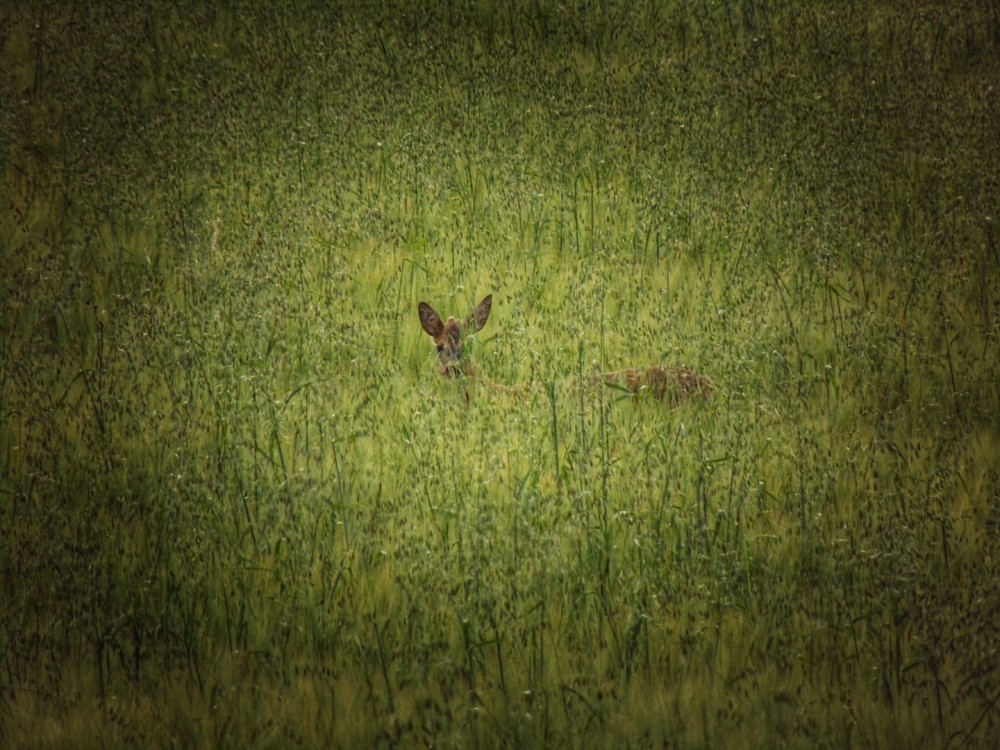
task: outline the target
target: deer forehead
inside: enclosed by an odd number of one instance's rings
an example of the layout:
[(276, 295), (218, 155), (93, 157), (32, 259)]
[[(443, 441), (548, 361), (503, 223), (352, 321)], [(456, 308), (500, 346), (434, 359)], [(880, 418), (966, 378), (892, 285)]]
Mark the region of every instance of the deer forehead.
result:
[(461, 334), (462, 324), (451, 316), (443, 327), (440, 334), (437, 338), (438, 343), (442, 343), (446, 341), (455, 341), (459, 340)]

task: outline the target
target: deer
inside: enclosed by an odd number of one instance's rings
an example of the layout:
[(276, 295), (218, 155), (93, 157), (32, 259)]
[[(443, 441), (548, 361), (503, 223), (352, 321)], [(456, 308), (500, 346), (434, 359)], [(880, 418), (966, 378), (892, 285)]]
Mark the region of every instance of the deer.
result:
[(475, 375), (477, 371), (462, 360), (462, 329), (470, 330), (473, 334), (484, 327), (489, 317), (492, 306), (492, 293), (483, 299), (463, 323), (450, 316), (445, 323), (438, 313), (426, 302), (421, 301), (418, 306), (419, 318), (424, 331), (430, 335), (436, 346), (442, 375), (448, 378), (458, 378), (466, 374)]
[[(712, 395), (713, 385), (708, 376), (700, 375), (685, 367), (654, 365), (646, 368), (633, 368), (597, 374), (594, 378), (597, 382), (621, 389), (636, 396), (648, 394), (658, 401), (666, 401), (674, 408), (687, 399), (700, 397), (706, 399)], [(463, 333), (475, 334), (487, 324), (492, 308), (492, 294), (488, 294), (463, 322), (450, 317), (445, 322), (430, 304), (422, 301), (417, 305), (421, 327), (432, 338), (437, 350), (441, 375), (450, 379), (466, 377), (479, 378), (478, 368), (463, 358)]]

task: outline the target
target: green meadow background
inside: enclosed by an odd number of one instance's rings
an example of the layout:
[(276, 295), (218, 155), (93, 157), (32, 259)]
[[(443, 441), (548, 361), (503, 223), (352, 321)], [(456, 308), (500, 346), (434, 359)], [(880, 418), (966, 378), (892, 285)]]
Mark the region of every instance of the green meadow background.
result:
[[(0, 9), (0, 739), (8, 747), (995, 748), (1000, 741), (1000, 13), (993, 0), (878, 2), (771, 0), (336, 2), (13, 2)], [(415, 310), (420, 300), (459, 318), (492, 292), (492, 317), (469, 347), (492, 385), (445, 382)], [(714, 397), (672, 407), (595, 383), (593, 373), (655, 364), (686, 366), (713, 379)]]

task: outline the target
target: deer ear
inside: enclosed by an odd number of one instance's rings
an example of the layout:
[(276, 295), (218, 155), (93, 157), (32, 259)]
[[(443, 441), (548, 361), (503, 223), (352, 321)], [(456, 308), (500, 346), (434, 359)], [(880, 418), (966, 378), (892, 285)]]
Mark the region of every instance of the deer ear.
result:
[(492, 303), (492, 295), (488, 295), (483, 299), (475, 309), (465, 325), (474, 325), (474, 331), (481, 330), (485, 325), (490, 315)]
[(437, 339), (440, 335), (444, 327), (444, 325), (439, 315), (431, 306), (424, 302), (420, 302), (418, 306), (419, 317), (423, 330), (433, 338)]

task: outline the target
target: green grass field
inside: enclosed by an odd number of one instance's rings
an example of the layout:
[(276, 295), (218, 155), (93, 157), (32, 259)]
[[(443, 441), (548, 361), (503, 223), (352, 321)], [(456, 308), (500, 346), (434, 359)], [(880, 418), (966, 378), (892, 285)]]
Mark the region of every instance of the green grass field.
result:
[[(996, 748), (1000, 733), (1000, 11), (992, 0), (851, 3), (821, 0), (591, 2), (299, 3), (74, 3), (14, 1), (0, 10), (0, 739), (2, 747)], [(416, 303), (462, 318), (489, 292), (493, 316), (469, 345), (489, 384), (443, 380)], [(715, 394), (674, 407), (594, 382), (594, 373), (655, 364), (686, 366), (713, 379)]]

